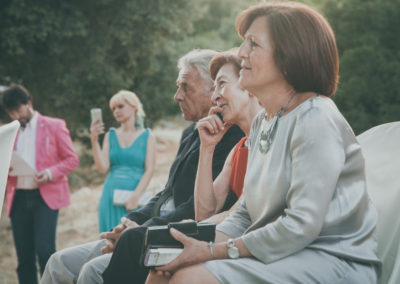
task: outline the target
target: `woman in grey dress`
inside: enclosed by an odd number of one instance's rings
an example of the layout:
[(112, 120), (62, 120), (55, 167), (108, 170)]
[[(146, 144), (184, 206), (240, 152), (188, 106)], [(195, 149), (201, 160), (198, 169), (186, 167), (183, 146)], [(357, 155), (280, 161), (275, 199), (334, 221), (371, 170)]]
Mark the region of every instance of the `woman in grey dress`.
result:
[(238, 54), (242, 61), (240, 75), (240, 85), (258, 98), (265, 109), (254, 119), (249, 139), (249, 156), (242, 201), (234, 212), (217, 227), (216, 242), (210, 244), (192, 239), (171, 228), (171, 234), (185, 245), (184, 251), (175, 260), (151, 273), (148, 279), (148, 283), (242, 283), (376, 283), (380, 262), (376, 254), (377, 248), (375, 233), (377, 214), (367, 194), (365, 178), (364, 161), (360, 147), (351, 128), (329, 97), (335, 94), (339, 68), (337, 48), (333, 32), (326, 20), (317, 12), (304, 4), (290, 3), (265, 3), (251, 7), (240, 14), (236, 21), (236, 28), (243, 41)]

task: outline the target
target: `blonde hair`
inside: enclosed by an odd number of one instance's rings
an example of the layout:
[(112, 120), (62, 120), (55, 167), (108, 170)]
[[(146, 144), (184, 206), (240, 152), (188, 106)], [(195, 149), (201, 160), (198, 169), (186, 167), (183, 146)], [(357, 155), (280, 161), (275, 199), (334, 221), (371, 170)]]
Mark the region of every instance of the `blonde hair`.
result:
[(144, 112), (142, 104), (136, 94), (130, 91), (125, 90), (121, 90), (112, 96), (109, 102), (110, 109), (112, 110), (119, 104), (124, 101), (134, 108), (136, 108), (135, 119), (135, 124), (137, 128), (143, 128), (144, 124), (145, 112)]

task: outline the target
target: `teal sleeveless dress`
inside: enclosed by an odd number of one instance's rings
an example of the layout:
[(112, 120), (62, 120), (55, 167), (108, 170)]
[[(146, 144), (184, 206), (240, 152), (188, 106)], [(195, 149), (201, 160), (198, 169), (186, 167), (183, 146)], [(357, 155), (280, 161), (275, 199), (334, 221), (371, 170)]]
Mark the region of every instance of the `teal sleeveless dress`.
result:
[(144, 130), (135, 140), (131, 145), (125, 148), (120, 146), (114, 129), (110, 129), (109, 134), (109, 150), (110, 170), (104, 183), (102, 195), (98, 206), (99, 224), (99, 228), (100, 232), (108, 231), (120, 223), (121, 217), (125, 216), (129, 211), (126, 211), (124, 206), (117, 206), (113, 205), (113, 191), (116, 189), (135, 190), (145, 170), (145, 161), (149, 129)]

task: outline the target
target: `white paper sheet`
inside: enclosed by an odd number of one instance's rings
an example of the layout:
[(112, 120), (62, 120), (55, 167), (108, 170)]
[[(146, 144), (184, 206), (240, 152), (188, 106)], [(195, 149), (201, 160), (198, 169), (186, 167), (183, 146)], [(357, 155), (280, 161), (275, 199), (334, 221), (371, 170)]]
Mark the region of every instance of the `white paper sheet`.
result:
[(12, 176), (34, 175), (35, 175), (36, 171), (20, 156), (17, 153), (13, 152), (10, 165), (11, 171), (10, 169), (9, 175)]

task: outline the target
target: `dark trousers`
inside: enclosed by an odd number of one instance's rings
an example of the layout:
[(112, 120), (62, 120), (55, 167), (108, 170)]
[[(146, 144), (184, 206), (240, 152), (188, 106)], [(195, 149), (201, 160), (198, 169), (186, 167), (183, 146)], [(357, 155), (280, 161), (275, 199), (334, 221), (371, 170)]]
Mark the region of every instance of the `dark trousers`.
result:
[(37, 275), (36, 256), (39, 262), (41, 276), (43, 272), (48, 259), (55, 251), (56, 228), (58, 216), (58, 210), (53, 210), (49, 208), (42, 198), (38, 189), (34, 190), (16, 190), (10, 216), (13, 235), (18, 261), (17, 273), (20, 284), (34, 284), (38, 282)]
[(144, 283), (150, 270), (146, 268), (140, 263), (140, 257), (143, 245), (143, 243), (146, 231), (146, 227), (138, 227), (136, 228), (130, 229), (123, 233), (118, 242), (108, 266), (103, 275), (104, 284), (111, 284), (118, 283), (120, 284), (127, 283), (131, 284)]

